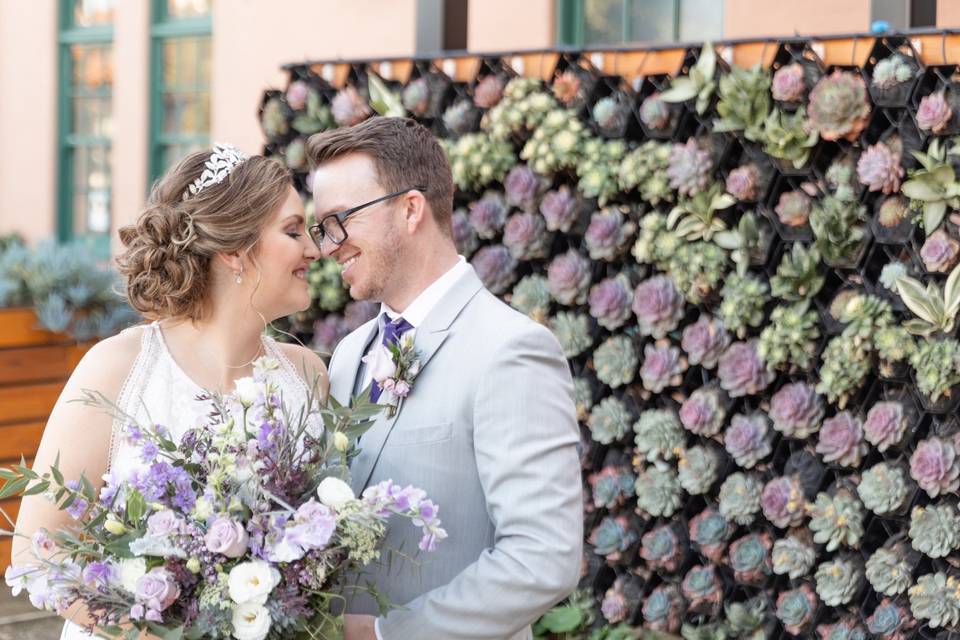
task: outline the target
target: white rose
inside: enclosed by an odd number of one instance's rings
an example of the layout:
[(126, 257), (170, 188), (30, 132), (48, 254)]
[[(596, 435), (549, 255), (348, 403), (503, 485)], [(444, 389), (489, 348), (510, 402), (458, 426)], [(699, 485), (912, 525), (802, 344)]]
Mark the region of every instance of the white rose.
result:
[(388, 349), (382, 345), (377, 345), (373, 350), (362, 358), (362, 360), (370, 370), (372, 378), (379, 383), (393, 376), (396, 371), (396, 366)]
[(350, 486), (340, 479), (333, 477), (328, 477), (321, 482), (317, 489), (317, 495), (320, 502), (328, 507), (338, 510), (345, 504), (350, 501), (356, 498)]
[(136, 585), (138, 580), (146, 574), (146, 562), (144, 558), (138, 557), (139, 558), (126, 559), (122, 560), (118, 563), (119, 581), (122, 587), (127, 591), (131, 593), (136, 593)]
[(273, 588), (280, 582), (280, 573), (268, 563), (260, 560), (254, 560), (237, 565), (230, 572), (228, 578), (228, 588), (230, 599), (239, 604), (249, 603), (264, 604)]
[(272, 620), (268, 610), (262, 605), (250, 602), (238, 605), (234, 610), (232, 619), (233, 629), (233, 637), (239, 640), (263, 640), (269, 632)]
[(244, 407), (248, 407), (252, 406), (261, 391), (261, 386), (251, 377), (246, 377), (236, 380), (235, 385), (235, 390), (234, 395), (237, 399)]

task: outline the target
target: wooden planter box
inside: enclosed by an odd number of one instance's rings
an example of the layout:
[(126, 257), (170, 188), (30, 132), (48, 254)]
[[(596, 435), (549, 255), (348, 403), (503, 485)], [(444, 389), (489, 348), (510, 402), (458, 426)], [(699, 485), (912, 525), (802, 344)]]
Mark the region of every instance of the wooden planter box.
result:
[[(93, 343), (78, 344), (65, 335), (38, 329), (36, 316), (31, 308), (0, 309), (0, 467), (19, 462), (21, 455), (32, 463), (47, 419), (66, 381), (80, 359)], [(0, 571), (5, 570), (10, 559), (10, 539), (4, 536), (0, 541)], [(19, 507), (19, 500), (0, 501), (0, 507), (15, 520)], [(0, 517), (0, 528), (9, 529), (9, 523)]]

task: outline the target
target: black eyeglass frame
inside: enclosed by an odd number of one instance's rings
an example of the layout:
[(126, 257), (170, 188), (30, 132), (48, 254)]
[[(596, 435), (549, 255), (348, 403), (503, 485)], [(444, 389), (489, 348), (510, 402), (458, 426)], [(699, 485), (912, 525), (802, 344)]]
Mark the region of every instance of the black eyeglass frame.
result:
[(334, 219), (343, 237), (339, 241), (331, 237), (331, 241), (338, 246), (347, 240), (348, 234), (343, 224), (347, 217), (361, 210), (379, 203), (415, 190), (425, 194), (427, 187), (423, 186), (414, 186), (385, 195), (368, 202), (364, 203), (343, 211), (332, 213), (327, 215), (309, 227), (308, 232), (319, 249), (328, 235), (324, 229), (324, 225), (328, 219)]

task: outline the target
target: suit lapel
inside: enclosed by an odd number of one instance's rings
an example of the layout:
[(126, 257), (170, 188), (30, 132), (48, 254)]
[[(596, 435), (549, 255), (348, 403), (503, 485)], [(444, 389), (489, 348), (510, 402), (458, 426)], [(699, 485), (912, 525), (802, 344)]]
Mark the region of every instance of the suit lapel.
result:
[[(461, 277), (450, 291), (427, 316), (421, 326), (416, 329), (414, 344), (419, 356), (421, 367), (418, 377), (413, 382), (410, 394), (426, 393), (426, 389), (418, 389), (417, 381), (430, 361), (449, 336), (452, 324), (467, 304), (483, 286), (472, 268)], [(395, 414), (391, 417), (385, 412), (378, 418), (377, 424), (364, 435), (361, 442), (362, 453), (355, 461), (351, 473), (354, 480), (353, 484), (362, 491), (367, 485), (385, 444), (392, 430), (397, 422), (408, 398), (401, 402)]]
[(343, 342), (330, 365), (330, 394), (342, 404), (349, 404), (352, 399), (361, 358), (363, 357), (365, 348), (373, 338), (378, 328), (378, 320), (374, 318), (349, 335)]

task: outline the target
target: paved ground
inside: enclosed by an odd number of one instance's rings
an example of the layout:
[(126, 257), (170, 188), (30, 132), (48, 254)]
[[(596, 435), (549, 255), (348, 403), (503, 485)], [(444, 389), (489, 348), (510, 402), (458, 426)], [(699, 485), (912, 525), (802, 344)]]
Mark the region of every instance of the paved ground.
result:
[(35, 610), (23, 596), (14, 599), (4, 584), (0, 583), (0, 640), (57, 640), (60, 636), (60, 632), (62, 625), (61, 619), (49, 613)]

